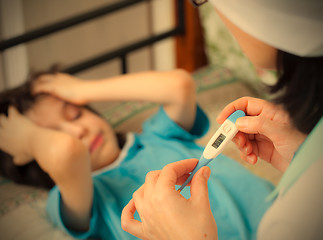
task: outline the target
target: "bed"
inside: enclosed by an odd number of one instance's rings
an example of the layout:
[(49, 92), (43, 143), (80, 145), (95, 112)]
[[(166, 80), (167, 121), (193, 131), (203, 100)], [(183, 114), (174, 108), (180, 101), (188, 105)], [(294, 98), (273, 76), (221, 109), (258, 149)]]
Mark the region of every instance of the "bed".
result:
[[(158, 34), (153, 34), (146, 38), (112, 50), (85, 60), (79, 60), (65, 68), (65, 72), (86, 76), (85, 70), (115, 59), (119, 59), (118, 70), (121, 74), (129, 72), (127, 56), (132, 52), (147, 46), (151, 46), (167, 38), (175, 38), (176, 66), (191, 71), (196, 82), (198, 101), (209, 117), (211, 122), (211, 127), (207, 135), (198, 141), (204, 145), (218, 126), (215, 119), (218, 114), (224, 106), (233, 100), (243, 96), (266, 97), (262, 92), (260, 81), (271, 82), (274, 77), (272, 73), (255, 70), (241, 52), (232, 37), (226, 30), (210, 6), (204, 5), (201, 9), (196, 9), (189, 5), (188, 1), (174, 1), (176, 24), (174, 28)], [(51, 224), (47, 218), (45, 210), (47, 191), (19, 185), (0, 177), (0, 225), (1, 239), (72, 239)], [(125, 8), (131, 8), (148, 1), (131, 1), (115, 1), (99, 9), (66, 19), (1, 42), (0, 47), (1, 52), (23, 43), (29, 42), (43, 38), (49, 35), (80, 24), (85, 24), (93, 19), (115, 11), (119, 11)], [(110, 104), (99, 103), (94, 106), (112, 125), (116, 130), (140, 132), (141, 123), (157, 109), (156, 105), (144, 102), (125, 102)], [(240, 160), (238, 152), (233, 143), (225, 150), (225, 154), (240, 162), (256, 174), (261, 176), (276, 184), (279, 180), (280, 174), (263, 161), (259, 161), (255, 166), (248, 165)]]

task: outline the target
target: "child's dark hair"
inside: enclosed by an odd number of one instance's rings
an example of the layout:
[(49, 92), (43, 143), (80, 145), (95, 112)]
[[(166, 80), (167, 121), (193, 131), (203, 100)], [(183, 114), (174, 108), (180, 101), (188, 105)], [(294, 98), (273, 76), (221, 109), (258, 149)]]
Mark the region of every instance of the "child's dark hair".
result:
[[(22, 166), (16, 166), (13, 162), (12, 156), (0, 150), (0, 175), (12, 180), (17, 183), (45, 188), (48, 189), (52, 188), (55, 184), (46, 172), (44, 172), (34, 160), (27, 164)], [(15, 88), (0, 93), (0, 114), (4, 114), (8, 117), (8, 108), (12, 105), (22, 114), (29, 110), (32, 106), (34, 104), (35, 98), (31, 93), (31, 88), (33, 81), (43, 74), (48, 73), (54, 73), (58, 71), (56, 66), (45, 72), (39, 72), (34, 74), (30, 74), (30, 76), (24, 84)]]
[[(48, 174), (39, 167), (38, 163), (34, 160), (27, 164), (22, 166), (18, 166), (14, 164), (12, 156), (0, 150), (0, 175), (1, 175), (17, 183), (21, 184), (30, 185), (43, 188), (48, 189), (52, 188), (55, 184)], [(13, 89), (5, 91), (0, 94), (0, 114), (4, 114), (8, 117), (8, 107), (11, 105), (17, 108), (19, 112), (23, 114), (30, 109), (33, 105), (35, 101), (35, 97), (31, 93), (31, 88), (33, 83), (40, 75), (45, 74), (55, 74), (59, 68), (56, 66), (45, 72), (39, 72), (35, 74), (31, 74), (27, 81), (22, 85)], [(125, 135), (121, 133), (116, 133), (118, 142), (121, 149), (125, 142)], [(98, 115), (101, 115), (89, 106), (84, 106), (89, 110), (93, 112)]]
[(272, 94), (282, 91), (280, 95), (274, 100), (277, 103), (282, 104), (289, 113), (296, 127), (303, 133), (309, 133), (319, 121), (323, 114), (323, 57), (301, 57), (288, 53), (279, 50), (277, 59), (278, 81), (270, 90)]

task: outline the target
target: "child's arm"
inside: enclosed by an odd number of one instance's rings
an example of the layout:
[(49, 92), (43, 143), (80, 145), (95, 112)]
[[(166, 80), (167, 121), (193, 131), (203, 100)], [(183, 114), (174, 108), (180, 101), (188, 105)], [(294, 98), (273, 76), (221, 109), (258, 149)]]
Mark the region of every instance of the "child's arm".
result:
[(67, 101), (77, 104), (83, 104), (95, 101), (117, 101), (138, 100), (155, 102), (163, 105), (166, 112), (173, 120), (187, 130), (190, 130), (194, 122), (196, 110), (195, 85), (191, 76), (183, 70), (175, 70), (166, 72), (153, 72), (153, 71), (138, 73), (123, 75), (115, 77), (97, 80), (82, 81), (67, 74), (43, 75), (34, 87), (34, 94), (44, 92), (49, 93), (57, 96)]
[(34, 157), (42, 169), (47, 172), (57, 185), (60, 190), (63, 205), (62, 206), (64, 215), (63, 220), (69, 228), (77, 230), (87, 230), (89, 225), (91, 206), (92, 206), (93, 190), (92, 181), (90, 173), (90, 167), (89, 154), (85, 146), (78, 139), (74, 138), (67, 134), (47, 128), (40, 127), (21, 114), (14, 108), (10, 106), (8, 117), (0, 114), (0, 149), (12, 155), (16, 165), (23, 165), (29, 162)]

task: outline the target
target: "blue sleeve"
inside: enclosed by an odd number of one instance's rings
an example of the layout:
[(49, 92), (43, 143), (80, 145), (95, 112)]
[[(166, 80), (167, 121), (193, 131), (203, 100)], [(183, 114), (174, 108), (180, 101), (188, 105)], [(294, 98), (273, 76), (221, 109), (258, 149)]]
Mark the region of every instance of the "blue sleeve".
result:
[[(95, 235), (96, 228), (98, 219), (98, 214), (96, 210), (92, 206), (92, 211), (89, 230), (85, 232), (79, 232), (68, 229), (64, 223), (62, 217), (61, 208), (62, 198), (61, 200), (61, 195), (57, 186), (56, 186), (50, 190), (47, 204), (46, 209), (50, 219), (52, 221), (54, 225), (58, 227), (70, 235), (75, 238), (81, 239), (85, 239)], [(93, 204), (94, 207), (97, 204)], [(95, 197), (94, 200), (92, 201), (95, 201)]]
[(167, 115), (162, 107), (160, 107), (159, 111), (153, 116), (143, 123), (143, 133), (147, 134), (152, 133), (160, 136), (166, 138), (176, 138), (184, 140), (194, 140), (199, 138), (206, 134), (209, 128), (209, 121), (206, 115), (201, 108), (197, 105), (196, 117), (192, 128), (189, 132), (184, 129), (177, 124)]

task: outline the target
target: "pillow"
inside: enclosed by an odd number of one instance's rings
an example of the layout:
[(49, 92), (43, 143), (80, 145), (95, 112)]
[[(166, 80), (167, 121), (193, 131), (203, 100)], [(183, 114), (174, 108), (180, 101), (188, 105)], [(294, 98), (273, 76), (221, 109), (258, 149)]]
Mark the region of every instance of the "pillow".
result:
[(47, 197), (47, 191), (40, 189), (16, 184), (0, 176), (0, 225), (1, 239), (13, 239), (35, 240), (39, 239), (44, 240), (59, 239), (66, 240), (73, 239), (59, 229), (53, 226), (47, 217), (45, 208)]

